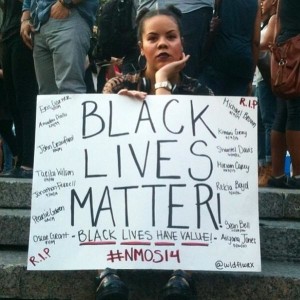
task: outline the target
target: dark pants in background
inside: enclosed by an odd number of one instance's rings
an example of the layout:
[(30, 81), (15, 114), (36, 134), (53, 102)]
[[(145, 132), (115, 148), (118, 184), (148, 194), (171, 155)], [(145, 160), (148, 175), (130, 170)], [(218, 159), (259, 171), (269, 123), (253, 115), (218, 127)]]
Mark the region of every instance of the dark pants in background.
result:
[(29, 167), (33, 167), (34, 153), (36, 102), (36, 98), (38, 90), (35, 74), (32, 52), (28, 47), (26, 47), (19, 35), (16, 35), (3, 42), (3, 60), (4, 82), (8, 99), (9, 109), (13, 119), (17, 141), (18, 151), (18, 165), (23, 165)]

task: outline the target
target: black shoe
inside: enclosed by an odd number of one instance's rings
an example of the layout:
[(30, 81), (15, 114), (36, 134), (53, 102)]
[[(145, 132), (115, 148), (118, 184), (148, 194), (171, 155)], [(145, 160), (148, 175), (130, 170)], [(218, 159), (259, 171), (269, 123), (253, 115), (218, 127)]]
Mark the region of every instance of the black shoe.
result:
[(271, 176), (268, 181), (267, 185), (269, 186), (267, 187), (281, 188), (288, 189), (290, 188), (288, 184), (288, 179), (286, 175), (284, 175), (278, 178)]
[(160, 299), (165, 300), (188, 300), (192, 299), (193, 295), (191, 285), (191, 278), (187, 272), (181, 270), (177, 270), (175, 271), (174, 271), (167, 283), (162, 290)]
[(124, 283), (119, 277), (116, 273), (116, 271), (108, 268), (101, 273), (99, 278), (100, 282), (96, 292), (96, 300), (128, 300), (128, 289)]
[(33, 170), (31, 169), (27, 170), (22, 168), (21, 167), (20, 178), (24, 178), (31, 179), (33, 178)]
[(292, 177), (290, 177), (287, 182), (287, 185), (290, 187), (288, 188), (295, 189), (300, 189), (300, 178)]
[(16, 167), (14, 168), (2, 173), (1, 174), (0, 176), (3, 178), (21, 178), (21, 173), (22, 171), (20, 167)]
[(24, 169), (20, 167), (16, 167), (8, 171), (1, 173), (0, 176), (2, 178), (23, 178), (32, 179), (33, 177), (33, 171), (31, 168), (30, 170)]

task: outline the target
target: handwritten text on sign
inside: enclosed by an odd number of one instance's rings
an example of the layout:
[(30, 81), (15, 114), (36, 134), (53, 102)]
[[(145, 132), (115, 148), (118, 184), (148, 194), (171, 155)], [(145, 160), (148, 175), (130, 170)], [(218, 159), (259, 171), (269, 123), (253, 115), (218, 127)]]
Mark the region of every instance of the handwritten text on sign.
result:
[(169, 269), (243, 271), (260, 271), (260, 250), (258, 216), (256, 139), (257, 119), (256, 98), (183, 96), (149, 97), (143, 102), (116, 95), (53, 95), (38, 97), (37, 110), (35, 156), (28, 269), (34, 270), (101, 269), (108, 267), (120, 269)]

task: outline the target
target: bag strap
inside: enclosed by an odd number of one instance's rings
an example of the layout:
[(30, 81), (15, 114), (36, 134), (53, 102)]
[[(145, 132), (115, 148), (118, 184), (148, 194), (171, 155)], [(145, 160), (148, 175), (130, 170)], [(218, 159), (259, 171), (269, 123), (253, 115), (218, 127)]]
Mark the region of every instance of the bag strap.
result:
[(276, 43), (276, 39), (280, 31), (280, 19), (279, 15), (280, 13), (279, 9), (280, 11), (280, 7), (281, 1), (279, 0), (277, 0), (277, 6), (276, 15), (276, 19), (274, 31), (274, 38), (273, 42), (274, 44)]

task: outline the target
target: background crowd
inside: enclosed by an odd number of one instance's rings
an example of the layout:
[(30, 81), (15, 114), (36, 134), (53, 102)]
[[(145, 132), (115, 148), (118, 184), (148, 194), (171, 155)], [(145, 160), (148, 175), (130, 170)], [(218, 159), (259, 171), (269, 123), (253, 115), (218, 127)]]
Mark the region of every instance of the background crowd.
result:
[[(160, 9), (172, 4), (181, 11), (182, 32), (184, 53), (188, 55), (183, 72), (186, 76), (194, 78), (210, 89), (214, 95), (239, 96), (256, 95), (259, 103), (258, 116), (258, 146), (259, 186), (270, 186), (284, 188), (300, 188), (300, 158), (299, 107), (300, 97), (293, 99), (282, 99), (272, 92), (270, 77), (270, 52), (269, 45), (275, 41), (283, 41), (300, 33), (300, 23), (298, 19), (300, 4), (297, 0), (201, 0), (191, 1), (119, 0), (119, 2), (130, 2), (132, 7), (132, 23), (135, 24), (135, 18), (144, 8), (153, 9)], [(105, 56), (95, 55), (95, 44), (102, 36), (95, 33), (103, 7), (114, 0), (104, 1), (92, 0), (88, 1), (76, 0), (0, 0), (1, 14), (0, 129), (0, 164), (1, 176), (25, 178), (32, 178), (33, 171), (36, 95), (44, 94), (101, 93), (108, 79), (117, 76), (142, 72), (147, 64), (145, 57), (141, 55), (137, 37), (131, 44), (127, 52), (119, 58), (107, 50)], [(285, 159), (287, 150), (291, 156), (293, 173), (288, 176), (285, 171)], [(105, 29), (105, 17), (101, 22)]]

